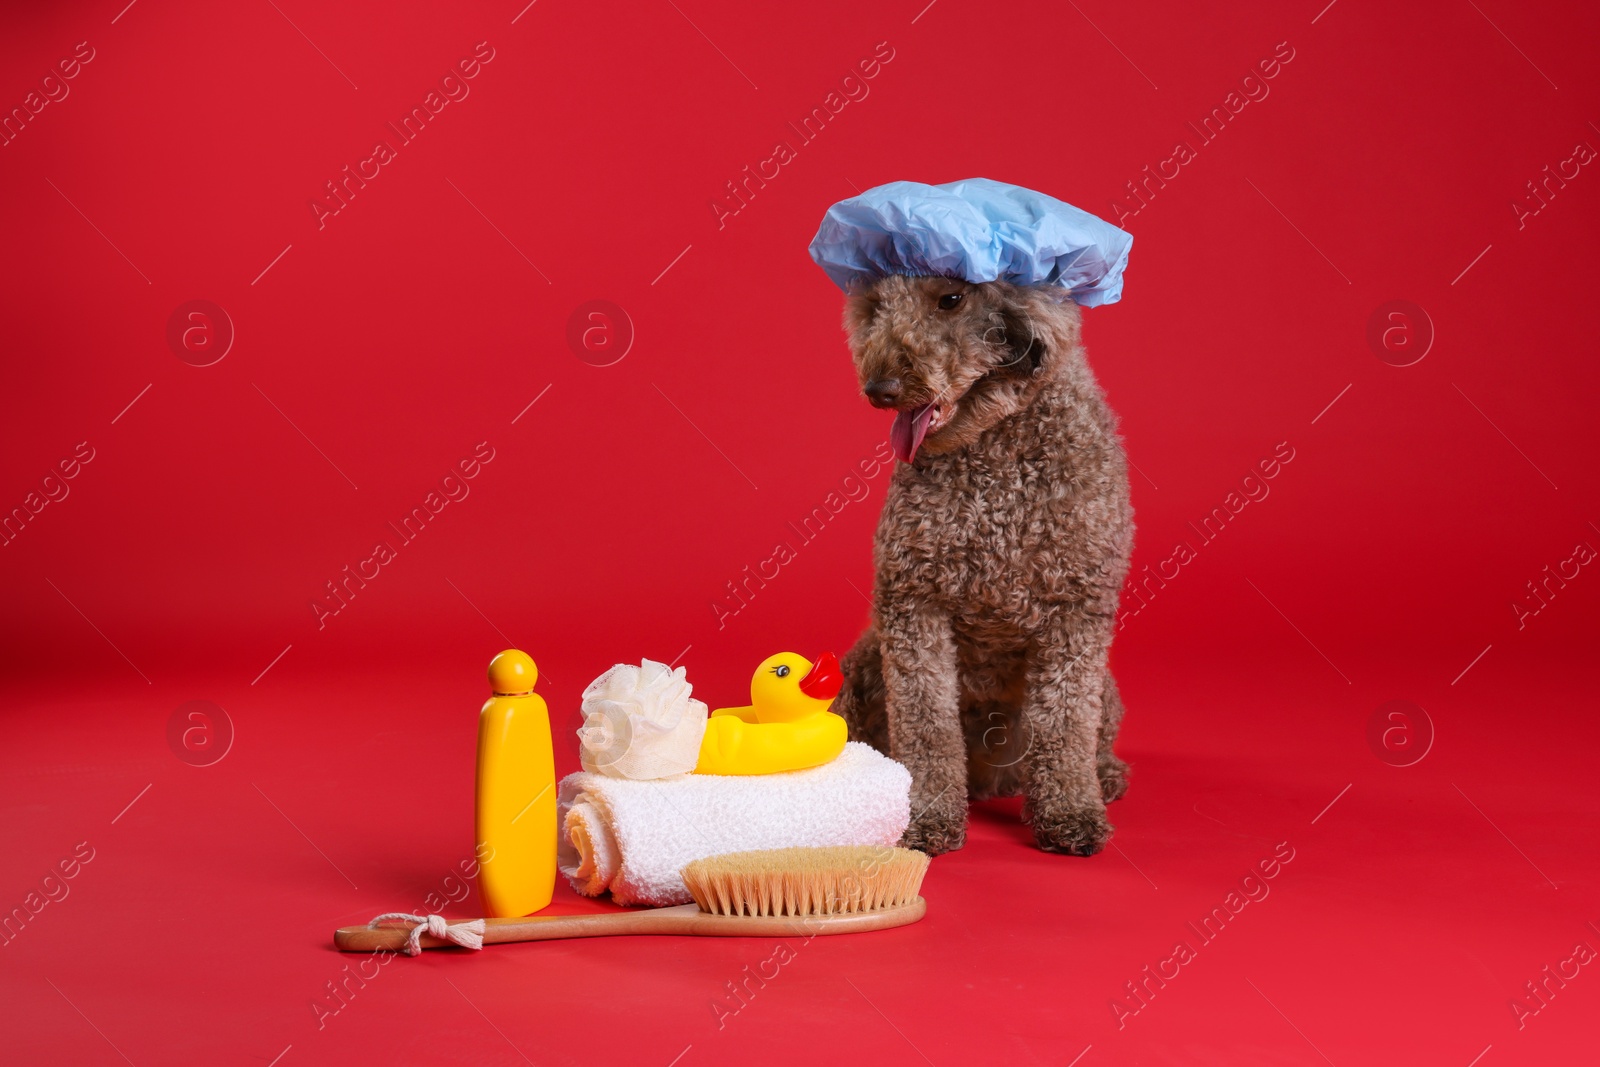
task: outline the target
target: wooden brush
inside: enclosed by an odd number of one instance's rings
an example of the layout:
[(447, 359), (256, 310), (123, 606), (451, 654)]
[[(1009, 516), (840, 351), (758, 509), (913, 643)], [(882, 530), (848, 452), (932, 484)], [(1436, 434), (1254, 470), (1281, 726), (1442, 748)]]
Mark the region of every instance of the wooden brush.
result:
[[(601, 914), (485, 919), (484, 944), (582, 937), (661, 934), (688, 936), (804, 936), (871, 931), (914, 923), (923, 917), (927, 906), (918, 893), (930, 860), (925, 854), (907, 849), (875, 846), (842, 846), (755, 851), (725, 854), (691, 862), (681, 873), (695, 904)], [(412, 931), (404, 926), (358, 926), (341, 928), (335, 932), (335, 946), (342, 951), (404, 951)], [(419, 942), (422, 948), (449, 947), (450, 942), (424, 933)]]

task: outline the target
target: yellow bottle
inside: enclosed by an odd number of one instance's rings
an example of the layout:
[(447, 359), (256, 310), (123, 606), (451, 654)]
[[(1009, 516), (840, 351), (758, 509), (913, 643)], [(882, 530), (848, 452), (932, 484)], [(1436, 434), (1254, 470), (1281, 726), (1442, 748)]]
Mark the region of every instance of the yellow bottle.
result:
[(480, 716), (476, 784), (476, 834), (481, 863), (480, 888), (487, 916), (520, 917), (545, 908), (551, 901), (555, 882), (557, 845), (556, 790), (551, 732), (546, 702), (532, 691), (537, 679), (537, 666), (526, 653), (513, 649), (495, 655), (487, 671), (494, 696), (484, 704)]

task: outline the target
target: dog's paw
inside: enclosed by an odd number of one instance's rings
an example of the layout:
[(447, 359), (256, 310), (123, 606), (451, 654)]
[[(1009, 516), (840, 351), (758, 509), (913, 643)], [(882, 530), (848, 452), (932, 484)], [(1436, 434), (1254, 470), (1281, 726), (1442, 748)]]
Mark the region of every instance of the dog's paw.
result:
[(947, 826), (929, 827), (915, 825), (908, 828), (900, 841), (900, 847), (919, 851), (931, 857), (961, 849), (965, 842), (966, 829), (964, 825), (952, 828)]
[(1118, 800), (1126, 794), (1128, 787), (1128, 764), (1114, 756), (1098, 764), (1097, 773), (1103, 802), (1109, 803)]
[(1103, 808), (1081, 809), (1057, 809), (1052, 806), (1035, 807), (1029, 814), (1036, 842), (1041, 850), (1079, 856), (1091, 856), (1101, 851), (1109, 840), (1113, 829)]
[(932, 805), (914, 818), (900, 841), (900, 846), (934, 856), (962, 848), (965, 842), (966, 830), (966, 804), (963, 796), (956, 804)]

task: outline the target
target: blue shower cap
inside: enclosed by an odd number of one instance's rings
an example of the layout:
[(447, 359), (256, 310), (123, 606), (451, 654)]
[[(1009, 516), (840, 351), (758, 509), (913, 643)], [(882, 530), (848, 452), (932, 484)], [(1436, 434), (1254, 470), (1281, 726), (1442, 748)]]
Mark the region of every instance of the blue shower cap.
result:
[(959, 277), (974, 283), (1001, 280), (1020, 285), (1056, 284), (1068, 290), (1075, 302), (1088, 308), (1119, 301), (1133, 235), (1078, 208), (1038, 192), (983, 178), (974, 178), (936, 186), (902, 180), (882, 185), (830, 206), (809, 249), (812, 258), (842, 290), (892, 274)]

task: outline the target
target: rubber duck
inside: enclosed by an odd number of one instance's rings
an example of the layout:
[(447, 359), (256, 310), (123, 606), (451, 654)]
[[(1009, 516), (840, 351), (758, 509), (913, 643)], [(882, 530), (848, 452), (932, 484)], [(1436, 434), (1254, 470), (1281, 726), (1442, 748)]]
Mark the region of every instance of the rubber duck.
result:
[(787, 652), (768, 657), (756, 670), (751, 681), (751, 703), (745, 706), (714, 709), (709, 717), (695, 773), (729, 775), (757, 775), (804, 769), (828, 763), (842, 753), (849, 727), (841, 717), (827, 710), (842, 687), (843, 677), (836, 656), (825, 652), (815, 664), (798, 654)]

